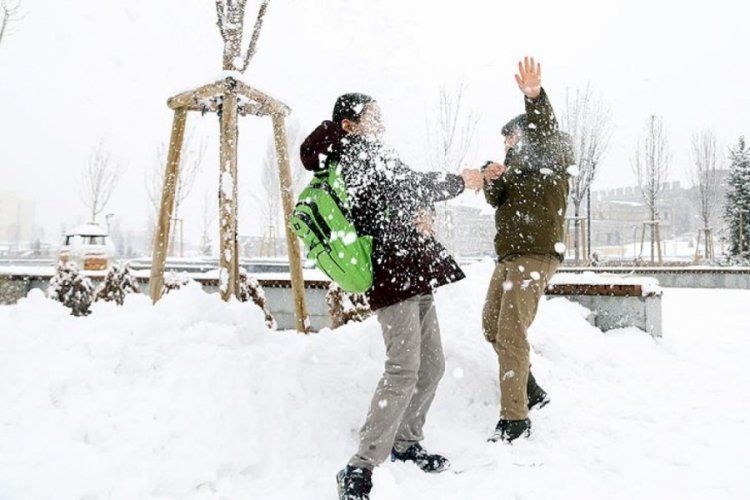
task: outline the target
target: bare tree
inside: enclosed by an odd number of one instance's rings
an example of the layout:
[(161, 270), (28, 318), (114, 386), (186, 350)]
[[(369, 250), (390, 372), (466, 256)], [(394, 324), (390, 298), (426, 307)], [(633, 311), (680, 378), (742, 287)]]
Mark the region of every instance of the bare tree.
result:
[[(598, 167), (608, 147), (611, 134), (611, 112), (608, 106), (587, 86), (583, 89), (577, 88), (572, 91), (566, 88), (566, 97), (561, 120), (562, 129), (571, 136), (573, 149), (577, 160), (577, 171), (571, 171), (570, 196), (574, 210), (574, 237), (575, 259), (577, 265), (580, 261), (580, 207), (585, 198), (590, 195), (590, 188), (596, 176)], [(589, 234), (592, 229), (588, 227)]]
[[(184, 142), (177, 182), (175, 190), (174, 208), (172, 219), (182, 224), (180, 217), (180, 207), (192, 190), (197, 176), (200, 172), (207, 147), (203, 139), (196, 141), (193, 135), (189, 135)], [(157, 160), (145, 176), (147, 195), (157, 217), (160, 210), (166, 163), (166, 156), (167, 146), (162, 142), (157, 149)], [(172, 253), (175, 253), (177, 234), (177, 224), (171, 224), (171, 240)], [(182, 254), (182, 242), (180, 238), (180, 254)]]
[[(466, 109), (464, 101), (466, 86), (463, 82), (450, 89), (445, 86), (441, 86), (435, 111), (427, 116), (426, 120), (427, 140), (426, 144), (428, 165), (431, 170), (452, 173), (457, 173), (465, 162), (475, 137), (476, 128), (479, 121), (479, 116), (471, 110)], [(439, 216), (436, 220), (436, 232), (441, 240), (451, 252), (455, 251), (453, 214), (447, 202), (441, 204)]]
[(208, 190), (204, 190), (203, 199), (201, 205), (201, 230), (200, 251), (202, 255), (206, 256), (211, 255), (212, 241), (210, 236), (213, 225), (216, 219), (214, 207), (216, 203), (215, 196)]
[(223, 69), (244, 72), (247, 68), (256, 51), (257, 43), (264, 19), (270, 0), (262, 0), (248, 48), (244, 53), (242, 51), (246, 0), (215, 0), (217, 13), (217, 25), (224, 42), (223, 63)]
[(22, 18), (20, 10), (20, 0), (0, 0), (0, 46), (5, 37), (9, 36), (13, 33), (12, 26), (14, 24)]
[(459, 170), (466, 158), (469, 150), (473, 142), (479, 118), (473, 111), (465, 109), (464, 98), (466, 88), (465, 84), (461, 83), (451, 90), (444, 86), (440, 88), (437, 108), (435, 113), (427, 118), (427, 141), (429, 166), (433, 170), (448, 172), (455, 172)]
[[(711, 229), (717, 213), (717, 209), (722, 204), (720, 187), (721, 181), (719, 170), (719, 161), (717, 155), (716, 135), (711, 128), (692, 134), (691, 144), (692, 148), (692, 179), (697, 190), (696, 195), (701, 220), (703, 225), (701, 229), (705, 237), (705, 257), (713, 256), (712, 241), (712, 233)], [(700, 232), (697, 240), (700, 242)]]
[(91, 222), (96, 222), (97, 215), (101, 213), (109, 201), (119, 181), (120, 169), (112, 160), (110, 154), (102, 140), (94, 150), (87, 164), (82, 171), (80, 196), (90, 211), (91, 215)]
[(697, 193), (701, 219), (704, 228), (710, 228), (716, 214), (717, 208), (721, 203), (720, 188), (721, 180), (719, 170), (720, 165), (717, 153), (716, 135), (710, 128), (692, 135), (692, 179), (699, 193)]
[(643, 136), (638, 141), (632, 160), (632, 168), (636, 175), (639, 188), (644, 202), (649, 212), (651, 237), (651, 260), (653, 263), (654, 255), (655, 232), (659, 220), (658, 203), (668, 177), (671, 158), (669, 148), (667, 135), (662, 118), (652, 115), (648, 120)]

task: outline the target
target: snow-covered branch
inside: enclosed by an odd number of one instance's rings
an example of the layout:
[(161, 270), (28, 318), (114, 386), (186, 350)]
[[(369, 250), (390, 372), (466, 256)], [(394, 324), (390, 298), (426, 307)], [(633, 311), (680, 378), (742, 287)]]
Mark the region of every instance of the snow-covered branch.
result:
[(246, 0), (216, 0), (217, 22), (224, 44), (223, 70), (245, 72), (256, 52), (257, 44), (264, 19), (270, 0), (263, 0), (260, 6), (253, 31), (247, 51), (243, 55), (242, 48)]
[(257, 44), (263, 22), (270, 0), (263, 0), (259, 10), (251, 39), (247, 50), (245, 54), (242, 67), (239, 71), (245, 71), (256, 52)]
[(12, 34), (11, 25), (20, 20), (22, 17), (20, 13), (20, 0), (0, 0), (0, 44), (2, 44), (3, 39), (11, 34)]
[(84, 168), (82, 172), (81, 185), (81, 196), (84, 203), (89, 209), (91, 214), (91, 222), (95, 222), (98, 214), (102, 212), (109, 201), (119, 181), (120, 175), (120, 169), (118, 165), (112, 163), (110, 154), (106, 149), (104, 143), (100, 142), (93, 152), (88, 163)]

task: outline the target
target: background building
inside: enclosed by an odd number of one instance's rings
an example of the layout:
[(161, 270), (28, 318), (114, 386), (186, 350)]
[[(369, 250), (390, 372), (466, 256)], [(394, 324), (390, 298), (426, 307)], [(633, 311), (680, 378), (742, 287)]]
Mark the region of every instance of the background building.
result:
[(14, 253), (21, 250), (30, 249), (34, 244), (34, 240), (38, 239), (35, 233), (35, 202), (18, 198), (15, 192), (9, 191), (0, 192), (0, 254)]

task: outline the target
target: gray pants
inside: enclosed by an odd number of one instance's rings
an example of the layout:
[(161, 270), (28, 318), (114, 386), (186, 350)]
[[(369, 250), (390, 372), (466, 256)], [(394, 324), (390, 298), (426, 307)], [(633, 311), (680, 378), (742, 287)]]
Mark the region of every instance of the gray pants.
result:
[(358, 452), (349, 461), (350, 466), (372, 469), (385, 461), (393, 447), (402, 452), (411, 445), (423, 439), (422, 429), (439, 382), (445, 370), (445, 364), (436, 312), (432, 293), (411, 298), (375, 312), (382, 329), (386, 350), (385, 371), (374, 394), (366, 421), (360, 432), (360, 443)]

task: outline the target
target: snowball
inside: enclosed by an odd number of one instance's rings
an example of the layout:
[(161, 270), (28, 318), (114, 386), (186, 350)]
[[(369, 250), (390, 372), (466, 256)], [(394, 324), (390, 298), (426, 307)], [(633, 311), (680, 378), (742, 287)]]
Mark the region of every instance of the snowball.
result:
[(464, 371), (462, 368), (458, 367), (459, 368), (455, 368), (452, 372), (452, 375), (454, 379), (459, 380), (463, 378), (464, 376)]
[(577, 165), (571, 165), (566, 169), (569, 175), (574, 176), (574, 177), (579, 175), (580, 173), (580, 171)]
[(555, 251), (559, 254), (561, 254), (565, 253), (566, 249), (566, 245), (561, 242), (557, 242), (554, 246)]

